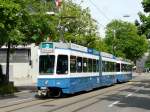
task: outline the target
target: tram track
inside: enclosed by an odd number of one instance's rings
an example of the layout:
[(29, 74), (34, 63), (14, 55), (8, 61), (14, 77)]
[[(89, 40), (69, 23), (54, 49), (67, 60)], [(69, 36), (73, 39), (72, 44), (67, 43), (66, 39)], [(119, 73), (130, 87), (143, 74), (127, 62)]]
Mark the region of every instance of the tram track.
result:
[[(49, 99), (43, 100), (33, 99), (33, 100), (21, 102), (8, 105), (0, 106), (0, 112), (11, 112), (19, 110), (26, 108), (27, 108), (43, 104), (49, 103), (55, 101), (59, 100), (57, 99)], [(116, 90), (118, 91), (122, 89), (128, 85), (128, 88), (131, 88), (129, 87), (134, 85), (131, 85), (132, 81), (131, 83), (129, 82), (121, 85), (112, 86), (112, 88), (108, 87), (110, 88), (106, 88), (106, 90), (104, 90), (104, 92), (94, 95), (90, 96), (91, 97), (86, 97), (80, 100), (78, 100), (68, 104), (65, 104), (56, 108), (52, 109), (49, 111), (47, 112), (54, 112), (58, 110), (60, 110), (64, 108), (68, 107), (81, 102), (85, 102), (84, 101), (92, 99), (94, 97), (95, 97), (106, 94), (110, 93), (110, 91), (116, 91)], [(99, 102), (98, 101), (92, 102), (93, 103), (92, 104), (88, 104), (88, 105), (92, 105), (94, 102), (95, 103)], [(80, 109), (79, 107), (79, 110), (84, 108), (85, 107), (81, 107)], [(137, 83), (139, 82), (135, 82), (133, 83)], [(75, 111), (74, 111), (72, 112), (77, 112)]]
[[(81, 100), (78, 100), (74, 102), (67, 104), (61, 106), (53, 109), (47, 112), (53, 112), (61, 110), (61, 109), (69, 107), (75, 104), (79, 103), (92, 99), (93, 97), (97, 97), (101, 95), (102, 95), (106, 94), (104, 95), (109, 94), (111, 93), (109, 92), (113, 90), (114, 91), (118, 90), (117, 91), (123, 90), (121, 89), (126, 89), (131, 87), (134, 86), (129, 83), (131, 82), (127, 83), (118, 87), (114, 88), (109, 89), (111, 88), (107, 88), (110, 90), (107, 90), (99, 94), (93, 95), (89, 97), (87, 97)], [(99, 101), (95, 101), (91, 103), (80, 108), (76, 109), (70, 112), (76, 112), (82, 109), (87, 108), (87, 107), (96, 103), (101, 102)], [(123, 88), (126, 87), (126, 86), (128, 85), (128, 87), (127, 88)], [(138, 82), (133, 82), (136, 83)]]
[(0, 112), (11, 112), (22, 109), (27, 108), (38, 105), (49, 102), (56, 100), (57, 99), (51, 99), (41, 100), (33, 99), (35, 100), (26, 101), (18, 103), (11, 104), (9, 105), (1, 106), (0, 108)]

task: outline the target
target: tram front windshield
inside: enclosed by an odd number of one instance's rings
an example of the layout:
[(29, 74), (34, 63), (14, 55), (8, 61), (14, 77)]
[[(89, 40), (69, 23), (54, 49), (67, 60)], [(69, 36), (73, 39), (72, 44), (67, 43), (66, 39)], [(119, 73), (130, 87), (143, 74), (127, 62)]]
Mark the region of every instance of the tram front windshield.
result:
[(54, 74), (54, 68), (55, 56), (53, 55), (41, 55), (39, 58), (39, 70), (40, 74), (46, 75), (44, 74)]

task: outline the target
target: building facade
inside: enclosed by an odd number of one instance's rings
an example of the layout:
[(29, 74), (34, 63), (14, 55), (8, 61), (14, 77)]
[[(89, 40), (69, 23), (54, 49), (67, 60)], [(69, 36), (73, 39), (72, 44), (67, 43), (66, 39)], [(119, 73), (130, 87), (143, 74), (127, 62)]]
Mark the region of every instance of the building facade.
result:
[[(10, 81), (14, 81), (14, 84), (19, 86), (20, 85), (26, 85), (35, 84), (36, 82), (37, 77), (38, 73), (38, 53), (39, 47), (34, 44), (30, 44), (32, 45), (24, 46), (19, 46), (15, 48), (12, 49), (10, 55), (10, 66), (9, 79)], [(6, 74), (6, 57), (7, 49), (4, 45), (1, 49), (0, 47), (0, 63), (2, 66), (3, 75), (4, 74)]]

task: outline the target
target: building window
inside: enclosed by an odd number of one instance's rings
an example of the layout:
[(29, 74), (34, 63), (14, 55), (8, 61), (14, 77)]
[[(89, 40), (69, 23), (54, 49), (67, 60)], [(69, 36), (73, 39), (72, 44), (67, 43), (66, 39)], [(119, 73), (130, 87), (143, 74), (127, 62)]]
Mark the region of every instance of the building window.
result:
[[(12, 49), (12, 51), (10, 53), (10, 63), (29, 63), (29, 62), (31, 59), (31, 49), (23, 48), (14, 48), (16, 49)], [(1, 63), (5, 63), (6, 61), (7, 49), (5, 48), (1, 48), (0, 51), (0, 61)]]

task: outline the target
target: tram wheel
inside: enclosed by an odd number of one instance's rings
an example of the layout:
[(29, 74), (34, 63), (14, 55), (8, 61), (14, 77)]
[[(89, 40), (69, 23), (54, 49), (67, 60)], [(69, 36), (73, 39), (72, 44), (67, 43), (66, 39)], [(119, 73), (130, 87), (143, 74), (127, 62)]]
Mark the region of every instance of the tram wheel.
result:
[(63, 93), (61, 89), (55, 88), (57, 89), (53, 89), (50, 94), (51, 97), (53, 97), (57, 98), (62, 97)]

